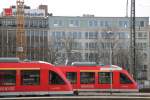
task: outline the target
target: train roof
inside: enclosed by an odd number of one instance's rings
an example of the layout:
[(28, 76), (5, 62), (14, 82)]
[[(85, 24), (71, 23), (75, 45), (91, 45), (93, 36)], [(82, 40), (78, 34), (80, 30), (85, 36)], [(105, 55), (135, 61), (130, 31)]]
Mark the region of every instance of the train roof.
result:
[(86, 71), (90, 70), (89, 71), (95, 70), (106, 71), (117, 71), (124, 70), (120, 67), (115, 65), (106, 65), (104, 66), (98, 65), (96, 66), (55, 66), (60, 68), (61, 68), (61, 69), (73, 71), (76, 70), (83, 70), (81, 71), (88, 70)]
[[(55, 65), (53, 65), (50, 63), (43, 61), (35, 61), (25, 60), (23, 61), (18, 58), (0, 58), (0, 66), (1, 64), (0, 68), (8, 67), (11, 68), (19, 68), (17, 67), (24, 68), (22, 67), (27, 68), (32, 68), (30, 67), (35, 68), (46, 68), (54, 66)], [(43, 64), (44, 64), (44, 66), (40, 66)]]

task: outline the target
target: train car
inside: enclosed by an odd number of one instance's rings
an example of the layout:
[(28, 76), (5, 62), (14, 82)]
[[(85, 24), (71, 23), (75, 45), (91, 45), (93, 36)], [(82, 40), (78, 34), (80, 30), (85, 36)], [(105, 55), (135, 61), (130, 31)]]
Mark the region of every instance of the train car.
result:
[(36, 95), (72, 95), (73, 93), (72, 87), (70, 83), (66, 78), (62, 72), (58, 69), (56, 69), (53, 65), (46, 62), (38, 61), (33, 61), (25, 62), (21, 61), (17, 58), (9, 58), (11, 59), (5, 58), (1, 58), (0, 61), (0, 96), (8, 96), (6, 95), (15, 96)]
[(99, 66), (90, 64), (75, 64), (72, 66), (57, 66), (58, 69), (61, 69), (66, 76), (69, 81), (70, 81), (72, 85), (74, 90), (74, 94), (78, 95), (79, 92), (115, 92), (138, 92), (138, 88), (137, 84), (131, 75), (125, 70), (118, 66), (112, 65)]

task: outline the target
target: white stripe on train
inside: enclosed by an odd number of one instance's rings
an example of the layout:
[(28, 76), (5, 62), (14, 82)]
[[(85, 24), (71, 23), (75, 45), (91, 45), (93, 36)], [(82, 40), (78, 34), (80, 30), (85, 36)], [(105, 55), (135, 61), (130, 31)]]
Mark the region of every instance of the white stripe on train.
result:
[(58, 91), (60, 92), (54, 91), (49, 91), (51, 92), (47, 91), (39, 91), (37, 92), (0, 92), (0, 96), (8, 96), (6, 95), (13, 96), (26, 95), (48, 95), (46, 94), (51, 95), (72, 95), (73, 93), (73, 91), (60, 91), (62, 92)]
[(83, 91), (88, 92), (88, 91), (91, 92), (112, 92), (110, 91), (115, 92), (139, 92), (139, 90), (137, 89), (74, 89), (74, 91), (85, 92)]

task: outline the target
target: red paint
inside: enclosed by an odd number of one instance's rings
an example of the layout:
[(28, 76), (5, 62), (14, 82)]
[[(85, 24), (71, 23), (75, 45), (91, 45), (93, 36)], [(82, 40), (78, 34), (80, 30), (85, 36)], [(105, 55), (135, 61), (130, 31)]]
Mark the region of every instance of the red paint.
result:
[[(128, 72), (124, 69), (122, 69), (120, 70), (120, 67), (116, 68), (118, 67), (111, 68), (113, 69), (112, 71), (108, 70), (100, 70), (102, 69), (106, 69), (104, 68), (108, 69), (111, 67), (109, 66), (90, 66), (92, 67), (86, 66), (58, 66), (57, 68), (61, 69), (66, 76), (67, 71), (68, 72), (77, 72), (77, 82), (76, 84), (72, 84), (73, 88), (73, 89), (78, 90), (82, 89), (87, 90), (85, 89), (90, 90), (90, 89), (92, 90), (105, 89), (109, 89), (111, 88), (111, 84), (100, 84), (98, 81), (100, 77), (99, 77), (98, 73), (101, 72), (113, 72), (113, 78), (112, 89), (120, 90), (122, 89), (126, 89), (126, 90), (130, 89), (130, 90), (134, 89), (138, 89), (137, 84)], [(80, 72), (94, 72), (95, 74), (95, 83), (93, 84), (81, 84), (80, 81)], [(129, 84), (121, 84), (120, 81), (120, 73), (122, 73), (126, 75), (132, 82), (132, 85), (131, 83)], [(119, 70), (117, 70), (118, 68)]]
[(5, 8), (4, 11), (4, 15), (7, 16), (12, 16), (12, 9), (10, 8)]

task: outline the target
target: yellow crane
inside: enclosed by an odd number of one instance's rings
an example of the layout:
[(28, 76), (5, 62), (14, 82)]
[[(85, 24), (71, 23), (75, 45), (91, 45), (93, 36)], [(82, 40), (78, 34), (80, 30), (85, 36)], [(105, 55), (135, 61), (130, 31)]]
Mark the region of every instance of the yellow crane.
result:
[(24, 18), (24, 0), (17, 0), (16, 3), (16, 22), (17, 26), (16, 31), (16, 57), (19, 57), (21, 59), (25, 59), (26, 57), (26, 38), (25, 33), (25, 29), (24, 25), (25, 27), (24, 23), (25, 25)]

